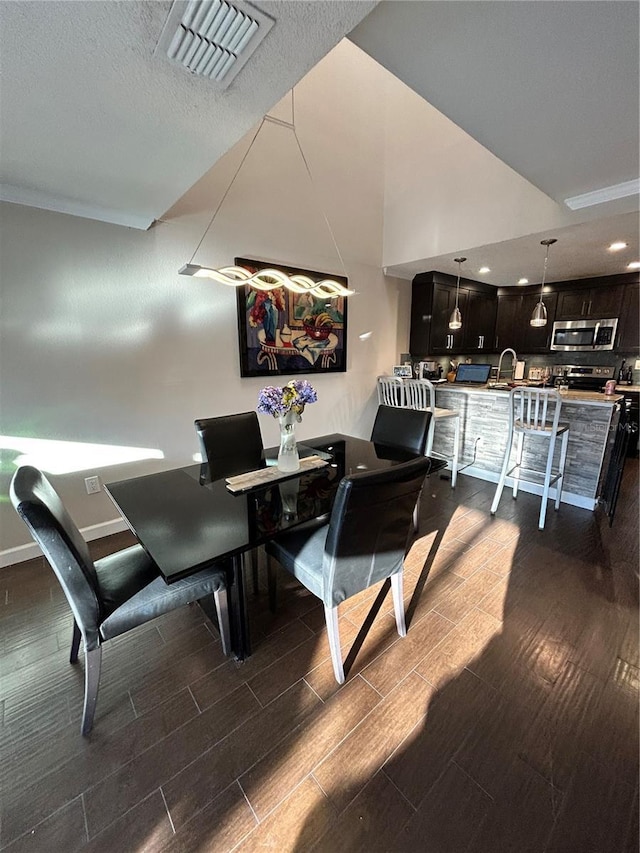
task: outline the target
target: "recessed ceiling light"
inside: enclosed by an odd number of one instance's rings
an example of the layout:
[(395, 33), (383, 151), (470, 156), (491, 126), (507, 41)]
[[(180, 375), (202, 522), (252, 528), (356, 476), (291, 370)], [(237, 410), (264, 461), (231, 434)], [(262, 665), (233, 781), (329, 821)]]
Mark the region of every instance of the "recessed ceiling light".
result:
[(627, 268), (632, 269), (640, 269), (640, 261), (634, 261), (636, 262), (632, 262), (627, 265)]
[(486, 266), (484, 266), (479, 269), (479, 273), (481, 274), (485, 274), (490, 272), (490, 268)]
[(526, 278), (521, 278), (518, 280), (518, 284), (521, 285), (525, 285), (529, 283), (529, 280)]
[(609, 247), (609, 251), (613, 251), (613, 252), (622, 250), (626, 248), (628, 244), (622, 241), (618, 241), (612, 243)]

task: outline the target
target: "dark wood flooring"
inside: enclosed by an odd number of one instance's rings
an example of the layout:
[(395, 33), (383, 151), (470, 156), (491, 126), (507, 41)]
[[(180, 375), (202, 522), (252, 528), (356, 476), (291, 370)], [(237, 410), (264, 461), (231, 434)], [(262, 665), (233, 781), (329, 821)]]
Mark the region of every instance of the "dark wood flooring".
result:
[[(410, 630), (403, 640), (396, 635), (389, 594), (380, 602), (376, 588), (341, 607), (342, 645), (350, 672), (341, 689), (334, 680), (319, 603), (283, 574), (278, 615), (269, 614), (265, 592), (250, 601), (255, 653), (244, 665), (222, 657), (218, 640), (197, 606), (185, 607), (105, 646), (103, 672), (94, 730), (89, 740), (79, 736), (83, 689), (83, 667), (68, 665), (72, 618), (52, 572), (41, 558), (0, 571), (0, 780), (2, 799), (1, 849), (11, 851), (259, 851), (425, 851), (429, 853), (637, 853), (638, 842), (638, 463), (628, 463), (613, 529), (598, 515), (566, 506), (548, 514), (546, 530), (537, 531), (539, 499), (523, 493), (514, 503), (506, 493), (495, 519), (488, 514), (494, 487), (461, 475), (455, 491), (441, 478), (430, 481), (421, 510), (421, 536), (407, 560), (405, 591)], [(129, 544), (128, 534), (91, 544), (95, 557)]]

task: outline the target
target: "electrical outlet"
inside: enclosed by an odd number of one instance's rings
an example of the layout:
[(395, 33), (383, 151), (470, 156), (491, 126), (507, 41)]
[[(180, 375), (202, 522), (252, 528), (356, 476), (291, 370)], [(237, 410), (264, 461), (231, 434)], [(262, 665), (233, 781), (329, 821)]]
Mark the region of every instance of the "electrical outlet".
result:
[(101, 488), (100, 481), (98, 476), (94, 476), (85, 478), (85, 485), (87, 494), (95, 494), (100, 492)]
[(636, 359), (635, 362), (634, 369), (636, 370), (640, 370), (640, 359)]

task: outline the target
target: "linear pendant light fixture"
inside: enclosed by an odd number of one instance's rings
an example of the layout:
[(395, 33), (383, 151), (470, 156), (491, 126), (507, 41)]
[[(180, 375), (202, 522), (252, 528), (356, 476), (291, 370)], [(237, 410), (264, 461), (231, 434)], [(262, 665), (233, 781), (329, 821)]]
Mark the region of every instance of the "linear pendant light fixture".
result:
[(462, 328), (462, 317), (459, 308), (459, 289), (461, 270), (461, 264), (466, 261), (466, 257), (454, 258), (454, 262), (458, 264), (458, 271), (456, 289), (456, 297), (455, 306), (450, 317), (449, 324), (449, 329), (456, 330)]
[[(230, 266), (215, 269), (194, 264), (193, 259), (203, 242), (261, 131), (267, 122), (285, 127), (292, 132), (312, 187), (315, 191), (314, 181), (295, 128), (294, 93), (293, 88), (291, 92), (292, 110), (292, 123), (286, 122), (267, 115), (262, 120), (250, 144), (217, 207), (189, 262), (179, 270), (179, 274), (211, 279), (223, 284), (236, 287), (248, 285), (258, 290), (268, 291), (281, 286), (295, 293), (307, 293), (322, 298), (330, 298), (353, 295), (355, 291), (349, 289), (335, 279), (328, 278), (316, 282), (307, 276), (299, 274), (289, 275), (278, 268), (262, 269), (256, 272), (237, 266)], [(323, 216), (346, 278), (346, 269), (327, 216), (322, 209)]]
[(534, 308), (530, 321), (531, 326), (537, 328), (544, 327), (547, 323), (547, 312), (546, 307), (543, 301), (543, 292), (546, 279), (549, 251), (549, 247), (555, 243), (558, 239), (552, 238), (541, 240), (541, 245), (546, 246), (546, 253), (544, 263), (543, 273), (539, 301)]

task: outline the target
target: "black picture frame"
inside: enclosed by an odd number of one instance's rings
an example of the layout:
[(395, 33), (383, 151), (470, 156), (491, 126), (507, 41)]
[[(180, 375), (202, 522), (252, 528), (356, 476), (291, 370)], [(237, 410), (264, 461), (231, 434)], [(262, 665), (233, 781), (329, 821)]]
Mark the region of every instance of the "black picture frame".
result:
[[(348, 299), (344, 296), (331, 299), (313, 297), (309, 294), (298, 294), (281, 287), (268, 291), (259, 291), (245, 285), (237, 288), (237, 307), (240, 373), (241, 377), (259, 377), (346, 372)], [(235, 264), (253, 272), (276, 267), (289, 275), (302, 274), (316, 281), (330, 278), (348, 287), (348, 281), (346, 277), (245, 258), (235, 258)]]

